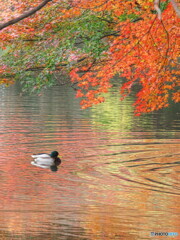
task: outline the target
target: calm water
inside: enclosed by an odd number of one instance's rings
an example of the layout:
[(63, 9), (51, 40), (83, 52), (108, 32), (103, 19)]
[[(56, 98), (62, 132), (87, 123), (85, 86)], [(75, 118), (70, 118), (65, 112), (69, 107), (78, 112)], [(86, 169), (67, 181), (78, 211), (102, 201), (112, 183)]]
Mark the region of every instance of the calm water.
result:
[[(128, 99), (122, 103), (118, 102), (119, 97), (115, 89), (110, 92), (107, 102), (88, 110), (80, 110), (78, 100), (74, 98), (72, 89), (58, 87), (47, 91), (41, 96), (20, 96), (18, 86), (7, 88), (1, 87), (0, 92), (1, 99), (0, 106), (0, 150), (1, 154), (0, 163), (0, 239), (5, 240), (13, 239), (62, 240), (133, 240), (166, 238), (171, 239), (178, 239), (178, 237), (151, 237), (150, 232), (179, 232), (180, 195), (179, 176), (180, 166), (179, 129), (180, 124), (179, 116), (177, 112), (178, 106), (174, 106), (169, 110), (156, 114), (137, 117), (133, 117), (132, 99)], [(58, 149), (63, 161), (57, 172), (53, 172), (49, 169), (44, 169), (31, 165), (31, 153), (50, 152)]]

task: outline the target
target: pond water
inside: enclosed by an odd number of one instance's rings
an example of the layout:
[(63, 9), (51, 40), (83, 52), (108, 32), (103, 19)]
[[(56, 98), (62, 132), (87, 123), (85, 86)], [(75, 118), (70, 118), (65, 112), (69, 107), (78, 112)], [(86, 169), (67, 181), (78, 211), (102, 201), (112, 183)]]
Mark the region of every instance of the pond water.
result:
[[(58, 87), (45, 91), (41, 96), (22, 96), (18, 86), (12, 86), (8, 88), (1, 87), (0, 92), (1, 97), (0, 110), (0, 239), (7, 240), (11, 239), (62, 240), (126, 240), (157, 239), (161, 237), (153, 237), (151, 232), (179, 232), (180, 189), (179, 182), (180, 162), (179, 158), (180, 154), (179, 142), (180, 124), (177, 105), (158, 113), (137, 117), (133, 116), (132, 98), (128, 98), (123, 102), (119, 102), (119, 96), (115, 88), (108, 95), (107, 102), (87, 110), (80, 109), (78, 100), (74, 98), (73, 89)], [(31, 154), (43, 152), (49, 153), (54, 150), (58, 150), (63, 161), (57, 172), (31, 165)], [(176, 235), (167, 239), (179, 239)]]

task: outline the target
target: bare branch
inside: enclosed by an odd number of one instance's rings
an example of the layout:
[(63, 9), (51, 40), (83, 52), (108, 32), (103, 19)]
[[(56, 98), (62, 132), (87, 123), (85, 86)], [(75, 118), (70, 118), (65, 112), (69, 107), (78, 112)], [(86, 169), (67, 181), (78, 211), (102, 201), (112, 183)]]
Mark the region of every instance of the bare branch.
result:
[(53, 1), (51, 0), (44, 0), (43, 2), (36, 7), (27, 12), (24, 13), (18, 17), (11, 20), (7, 22), (0, 24), (0, 30), (1, 30), (20, 21), (32, 15), (38, 11), (45, 6), (48, 2)]

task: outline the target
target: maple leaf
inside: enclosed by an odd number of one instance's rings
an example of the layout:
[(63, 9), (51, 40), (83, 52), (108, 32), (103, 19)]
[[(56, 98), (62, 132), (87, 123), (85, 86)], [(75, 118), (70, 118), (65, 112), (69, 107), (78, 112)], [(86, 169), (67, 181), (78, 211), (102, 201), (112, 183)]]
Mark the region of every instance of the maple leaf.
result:
[(168, 101), (180, 102), (180, 98), (177, 90), (179, 83), (178, 61), (179, 53), (179, 30), (178, 21), (179, 9), (176, 1), (143, 0), (129, 1), (101, 0), (97, 1), (75, 0), (53, 1), (49, 0), (39, 1), (30, 0), (18, 1), (12, 0), (2, 5), (0, 12), (0, 80), (0, 84), (12, 83), (11, 78), (20, 80), (25, 86), (33, 91), (56, 84), (56, 82), (62, 83), (57, 76), (60, 73), (69, 74), (73, 86), (76, 86), (77, 92), (76, 97), (83, 98), (80, 104), (83, 109), (105, 101), (104, 94), (112, 87), (111, 79), (118, 76), (122, 84), (120, 91), (122, 99), (131, 93), (134, 86), (138, 86), (138, 91), (135, 102), (135, 108), (136, 115), (160, 109), (168, 106)]

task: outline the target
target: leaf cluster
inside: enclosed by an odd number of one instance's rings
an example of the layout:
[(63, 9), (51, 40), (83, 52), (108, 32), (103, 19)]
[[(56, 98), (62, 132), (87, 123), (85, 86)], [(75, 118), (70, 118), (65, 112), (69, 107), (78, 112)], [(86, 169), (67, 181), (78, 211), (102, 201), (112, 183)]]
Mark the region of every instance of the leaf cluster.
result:
[[(47, 5), (32, 17), (27, 18), (17, 24), (10, 27), (2, 31), (0, 35), (0, 79), (3, 79), (0, 83), (6, 83), (12, 79), (20, 81), (23, 85), (25, 90), (28, 89), (32, 92), (39, 91), (44, 88), (56, 85), (58, 83), (63, 84), (67, 83), (73, 85), (77, 90), (77, 96), (82, 98), (81, 104), (83, 108), (89, 107), (105, 100), (104, 95), (112, 87), (111, 80), (115, 75), (126, 80), (120, 89), (121, 99), (130, 94), (136, 84), (140, 90), (137, 95), (135, 104), (137, 113), (149, 112), (168, 106), (168, 102), (172, 100), (176, 102), (180, 100), (179, 94), (177, 90), (178, 82), (178, 20), (168, 0), (161, 1), (160, 6), (163, 16), (163, 20), (159, 21), (153, 9), (153, 1), (149, 0), (145, 1), (141, 0), (132, 1), (126, 0), (122, 2), (113, 0), (101, 0), (97, 1), (73, 0), (74, 1), (65, 0), (61, 1), (55, 0), (49, 2)], [(20, 13), (29, 9), (25, 3), (29, 6), (37, 6), (34, 0), (23, 1), (19, 6), (16, 1), (11, 0), (15, 7)], [(62, 75), (69, 75), (70, 79), (62, 80)], [(0, 11), (2, 15), (1, 19), (5, 19), (4, 12)], [(7, 20), (11, 14), (7, 13)]]

